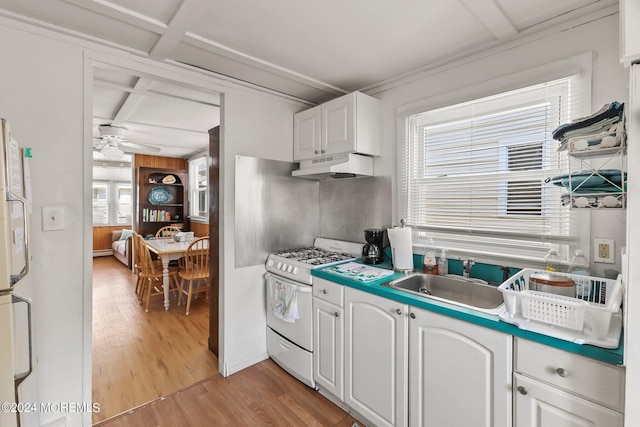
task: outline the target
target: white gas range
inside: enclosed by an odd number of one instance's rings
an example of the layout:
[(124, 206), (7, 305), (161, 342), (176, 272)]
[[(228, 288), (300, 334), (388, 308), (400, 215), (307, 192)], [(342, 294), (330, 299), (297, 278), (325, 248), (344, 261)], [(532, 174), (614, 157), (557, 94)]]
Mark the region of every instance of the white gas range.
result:
[(312, 300), (312, 270), (355, 259), (361, 256), (363, 244), (323, 238), (316, 238), (313, 247), (288, 249), (270, 254), (266, 261), (267, 313), (267, 350), (270, 357), (284, 369), (308, 386), (315, 388), (313, 377), (313, 323)]
[(270, 254), (267, 259), (266, 266), (267, 271), (274, 273), (283, 277), (291, 279), (301, 283), (311, 285), (312, 281), (311, 270), (316, 268), (325, 267), (329, 265), (354, 259), (361, 256), (362, 248), (363, 244), (324, 238), (316, 238), (313, 247), (287, 249)]

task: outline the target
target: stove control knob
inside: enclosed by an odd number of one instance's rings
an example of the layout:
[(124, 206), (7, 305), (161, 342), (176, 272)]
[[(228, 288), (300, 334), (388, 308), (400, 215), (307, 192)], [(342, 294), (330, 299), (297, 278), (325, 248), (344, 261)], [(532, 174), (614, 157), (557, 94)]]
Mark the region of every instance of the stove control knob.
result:
[(294, 267), (293, 272), (293, 274), (297, 274), (299, 270), (298, 267)]
[(272, 267), (274, 264), (273, 260), (268, 260), (267, 265), (270, 267)]
[(282, 262), (278, 262), (277, 266), (276, 267), (277, 269), (281, 269), (282, 265)]
[(287, 269), (287, 272), (291, 273), (293, 270), (293, 266), (291, 265), (289, 265)]
[(287, 264), (285, 263), (283, 263), (281, 267), (281, 268), (282, 271), (286, 271), (287, 267)]

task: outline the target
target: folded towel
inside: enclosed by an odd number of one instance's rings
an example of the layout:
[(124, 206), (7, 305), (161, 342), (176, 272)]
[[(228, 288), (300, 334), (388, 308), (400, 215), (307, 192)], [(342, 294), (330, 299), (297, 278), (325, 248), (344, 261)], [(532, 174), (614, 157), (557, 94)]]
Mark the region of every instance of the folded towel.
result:
[(270, 284), (270, 305), (272, 313), (278, 318), (290, 323), (294, 323), (299, 317), (297, 302), (297, 286), (289, 283), (283, 282), (277, 279), (269, 280)]
[(587, 128), (594, 125), (597, 127), (607, 127), (621, 120), (622, 120), (624, 112), (624, 103), (613, 102), (607, 106), (606, 104), (597, 112), (589, 116), (577, 119), (571, 122), (559, 126), (552, 132), (553, 138), (557, 140), (561, 140), (565, 137), (567, 133), (575, 130)]

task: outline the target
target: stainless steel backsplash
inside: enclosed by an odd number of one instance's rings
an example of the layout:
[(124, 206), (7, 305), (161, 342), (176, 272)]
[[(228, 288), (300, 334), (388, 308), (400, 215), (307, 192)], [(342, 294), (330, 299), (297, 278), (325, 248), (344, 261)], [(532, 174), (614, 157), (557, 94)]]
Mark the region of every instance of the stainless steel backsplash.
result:
[(369, 228), (388, 228), (391, 224), (391, 177), (370, 177), (317, 181), (290, 177), (297, 164), (236, 155), (235, 188), (235, 266), (239, 268), (264, 264), (269, 253), (294, 247), (312, 246), (314, 237), (324, 237), (364, 243), (363, 230)]
[(320, 236), (355, 242), (365, 242), (363, 230), (369, 228), (386, 228), (391, 226), (392, 216), (392, 189), (390, 177), (365, 177), (361, 178), (320, 181), (319, 209), (320, 213)]
[(292, 163), (236, 155), (235, 189), (235, 267), (243, 267), (264, 264), (269, 253), (294, 247), (311, 246), (319, 231), (319, 212), (318, 205), (319, 197), (318, 182), (290, 177), (292, 171), (298, 167)]

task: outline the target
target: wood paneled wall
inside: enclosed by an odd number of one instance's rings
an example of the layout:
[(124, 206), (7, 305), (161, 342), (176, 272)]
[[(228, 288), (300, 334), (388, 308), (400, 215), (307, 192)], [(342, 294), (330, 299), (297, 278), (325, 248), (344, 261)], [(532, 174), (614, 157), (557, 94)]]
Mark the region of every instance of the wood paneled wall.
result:
[(93, 227), (93, 251), (108, 250), (112, 249), (112, 231), (115, 230), (127, 229), (131, 229), (131, 226), (125, 226), (121, 225), (117, 226), (105, 226)]
[(165, 168), (170, 169), (189, 169), (189, 163), (187, 159), (163, 157), (148, 155), (135, 154), (134, 164), (136, 168), (141, 167)]
[(201, 237), (208, 236), (209, 234), (209, 224), (191, 222), (190, 225), (190, 231), (194, 231), (195, 237)]

